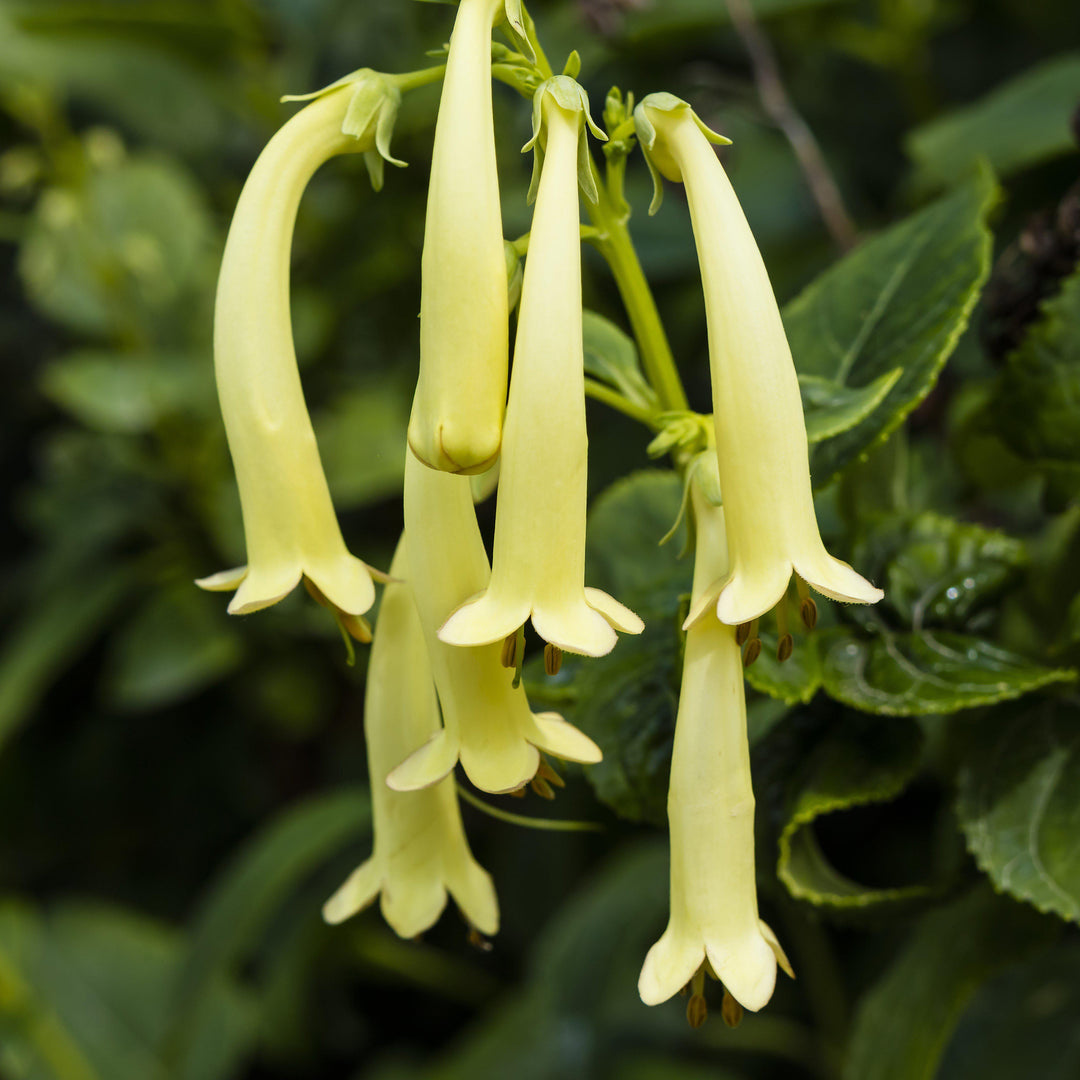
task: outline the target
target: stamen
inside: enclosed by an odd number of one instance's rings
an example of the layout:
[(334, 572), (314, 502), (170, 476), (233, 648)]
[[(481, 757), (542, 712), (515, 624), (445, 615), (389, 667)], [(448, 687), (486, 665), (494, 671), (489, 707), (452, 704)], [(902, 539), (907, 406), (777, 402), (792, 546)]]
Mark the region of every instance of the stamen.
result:
[(736, 630), (736, 643), (741, 647), (745, 644), (749, 636), (751, 624), (748, 621), (739, 625)]
[(754, 619), (750, 624), (748, 634), (748, 638), (743, 653), (743, 663), (744, 667), (749, 667), (757, 660), (760, 655), (762, 647), (761, 639), (758, 635), (759, 619)]
[(548, 782), (559, 788), (565, 788), (566, 784), (562, 777), (557, 773), (547, 760), (542, 755), (537, 775)]
[(812, 630), (816, 627), (818, 619), (818, 613), (817, 606), (813, 598), (808, 596), (802, 600), (800, 607), (800, 615), (803, 623), (808, 630)]
[(561, 668), (563, 655), (562, 650), (556, 646), (549, 643), (545, 645), (544, 656), (545, 673), (549, 676), (553, 676), (558, 674)]
[(525, 798), (526, 793), (524, 784), (518, 788), (506, 793), (510, 796), (516, 798), (521, 799)]
[(501, 663), (503, 667), (509, 669), (516, 668), (517, 664), (516, 654), (517, 650), (518, 633), (515, 631), (505, 638), (502, 644), (501, 655)]
[(467, 937), (468, 944), (482, 952), (489, 953), (493, 951), (493, 944), (487, 939), (474, 927), (470, 926), (468, 930)]
[(547, 781), (537, 773), (530, 782), (529, 786), (537, 795), (546, 800), (553, 801), (555, 797), (555, 792)]
[(781, 662), (788, 660), (792, 654), (794, 645), (793, 637), (789, 631), (787, 599), (786, 594), (775, 609), (777, 622), (778, 636), (777, 659)]
[(740, 1003), (725, 989), (721, 1009), (721, 1014), (724, 1022), (727, 1027), (732, 1029), (737, 1028), (743, 1019), (744, 1011)]
[(370, 625), (366, 619), (361, 616), (343, 613), (339, 613), (340, 622), (352, 638), (364, 644), (369, 644), (372, 640), (372, 633)]
[(687, 1022), (692, 1029), (699, 1029), (705, 1023), (708, 1013), (707, 1003), (704, 994), (705, 973), (703, 967), (697, 971), (691, 982), (691, 990), (686, 1012)]

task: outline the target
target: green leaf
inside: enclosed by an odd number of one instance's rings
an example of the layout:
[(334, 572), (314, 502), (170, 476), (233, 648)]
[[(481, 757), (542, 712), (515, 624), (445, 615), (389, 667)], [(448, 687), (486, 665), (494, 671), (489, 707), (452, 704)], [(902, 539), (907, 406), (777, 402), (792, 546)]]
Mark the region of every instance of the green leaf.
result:
[(984, 157), (999, 176), (1005, 176), (1075, 150), (1075, 141), (1070, 130), (1070, 119), (1077, 105), (1077, 88), (1080, 84), (1080, 53), (1073, 52), (1047, 60), (1002, 85), (975, 102), (934, 119), (909, 133), (905, 148), (918, 167), (917, 182), (947, 184), (963, 178)]
[(993, 714), (974, 731), (958, 777), (957, 814), (972, 855), (997, 888), (1040, 909), (1080, 923), (1080, 862), (1077, 858), (1076, 838), (1080, 833), (1080, 733), (1074, 708), (1052, 702), (1041, 702), (1032, 706)]
[(809, 702), (821, 686), (821, 668), (816, 634), (796, 634), (794, 652), (787, 661), (781, 662), (777, 659), (778, 636), (775, 631), (764, 629), (759, 634), (762, 641), (762, 651), (758, 659), (749, 667), (745, 668), (746, 681), (756, 690), (791, 705)]
[(313, 419), (326, 476), (337, 506), (341, 508), (354, 508), (392, 497), (400, 497), (403, 480), (410, 398), (402, 386), (389, 380), (381, 380), (337, 397), (333, 405)]
[[(675, 34), (689, 34), (730, 23), (726, 5), (717, 4), (714, 0), (664, 0), (663, 3), (634, 6), (625, 17), (625, 25), (620, 37), (630, 41), (645, 41), (658, 35)], [(750, 6), (759, 18), (767, 18), (788, 12), (840, 3), (845, 0), (752, 0)]]
[(878, 528), (856, 551), (856, 564), (885, 590), (883, 606), (895, 613), (903, 625), (918, 630), (926, 626), (964, 629), (985, 605), (999, 595), (1028, 561), (1023, 543), (1000, 532), (956, 521), (930, 511), (911, 518), (895, 519)]
[(965, 327), (990, 266), (991, 237), (985, 220), (997, 197), (997, 187), (985, 169), (963, 187), (861, 245), (815, 281), (785, 309), (785, 321), (798, 372), (854, 389), (865, 388), (900, 368), (902, 374), (870, 414), (842, 433), (814, 444), (811, 455), (811, 471), (816, 485), (826, 485), (836, 474), (886, 438), (928, 393)]
[(584, 310), (583, 315), (584, 366), (587, 374), (613, 387), (634, 403), (654, 410), (660, 406), (655, 393), (645, 378), (640, 365), (637, 348), (632, 338), (608, 319), (591, 310)]
[(193, 1014), (189, 1035), (173, 1068), (166, 1068), (161, 1045), (169, 1022), (173, 979), (183, 957), (184, 941), (176, 931), (140, 915), (102, 906), (69, 903), (56, 910), (47, 922), (22, 905), (9, 899), (0, 908), (0, 981), (7, 990), (0, 1005), (0, 1025), (6, 1027), (23, 1063), (16, 1075), (45, 1080), (227, 1080), (253, 1043), (255, 1027), (251, 1002), (221, 978), (209, 983)]
[(81, 188), (49, 188), (39, 200), (20, 254), (19, 268), (31, 302), (49, 318), (80, 333), (131, 335), (131, 323), (159, 313), (204, 283), (211, 242), (211, 224), (202, 193), (187, 172), (174, 162), (155, 158), (130, 157), (110, 167), (93, 172)]
[(923, 918), (895, 962), (880, 981), (864, 996), (855, 1019), (843, 1080), (932, 1080), (939, 1075), (938, 1066), (953, 1030), (976, 991), (987, 978), (1047, 944), (1056, 932), (1053, 922), (1018, 909), (1015, 905), (980, 890)]
[(1061, 945), (1019, 965), (985, 984), (978, 992), (963, 1017), (942, 1060), (938, 1075), (949, 1080), (1014, 1080), (1018, 1077), (1031, 1077), (1040, 1080), (1071, 1080), (1080, 1074), (1080, 1041), (1077, 1037), (1076, 1017), (1080, 1015), (1080, 949), (1075, 942)]
[(819, 376), (800, 375), (799, 380), (807, 431), (808, 442), (812, 445), (847, 431), (870, 415), (884, 399), (903, 374), (902, 367), (882, 375), (865, 386), (853, 388)]
[(366, 835), (370, 827), (370, 802), (366, 791), (349, 789), (320, 795), (288, 808), (251, 840), (238, 853), (208, 890), (192, 926), (188, 957), (175, 983), (174, 1026), (170, 1036), (172, 1046), (182, 1037), (205, 990), (222, 973), (233, 971), (257, 944), (283, 901), (320, 865), (354, 841)]
[(778, 875), (793, 896), (823, 907), (860, 908), (915, 899), (928, 893), (925, 885), (872, 888), (857, 883), (832, 868), (819, 847), (812, 826), (820, 816), (895, 798), (915, 776), (921, 763), (923, 740), (920, 728), (912, 721), (881, 722), (846, 713), (841, 721), (829, 727), (824, 737), (815, 741), (792, 786), (785, 822), (779, 838)]
[(151, 430), (160, 419), (207, 400), (213, 393), (213, 377), (208, 364), (197, 356), (152, 354), (140, 355), (88, 351), (73, 354), (52, 363), (44, 370), (42, 388), (44, 395), (89, 427), (102, 432), (139, 433)]
[(1074, 671), (1049, 668), (972, 636), (945, 631), (925, 630), (919, 633), (895, 633), (883, 628), (875, 636), (865, 637), (846, 627), (823, 631), (820, 637), (824, 690), (832, 697), (858, 710), (885, 715), (914, 716), (955, 711), (1005, 701), (1050, 684), (1075, 679)]
[(194, 694), (233, 671), (243, 658), (242, 636), (218, 603), (198, 591), (190, 582), (154, 594), (112, 642), (107, 691), (113, 703), (124, 709), (145, 709), (158, 708)]
[(1080, 468), (1080, 272), (1076, 272), (1063, 283), (1060, 293), (1043, 303), (1039, 320), (1030, 328), (1018, 349), (1008, 357), (993, 410), (999, 433), (1016, 453), (1029, 461), (1072, 469)]
[(111, 570), (87, 569), (84, 576), (34, 603), (6, 640), (0, 656), (0, 747), (32, 711), (57, 676), (80, 651), (86, 648), (132, 587), (131, 575), (124, 567)]

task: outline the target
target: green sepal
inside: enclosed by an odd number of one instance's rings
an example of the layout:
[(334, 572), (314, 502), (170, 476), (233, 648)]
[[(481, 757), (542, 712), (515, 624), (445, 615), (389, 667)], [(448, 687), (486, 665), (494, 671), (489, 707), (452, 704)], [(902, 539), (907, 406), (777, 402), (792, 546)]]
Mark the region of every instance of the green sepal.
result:
[(663, 176), (655, 162), (657, 131), (648, 113), (649, 109), (672, 113), (687, 110), (704, 136), (715, 145), (730, 145), (731, 141), (706, 125), (687, 102), (667, 92), (659, 92), (648, 95), (636, 107), (633, 113), (637, 135), (653, 180), (654, 196), (649, 208), (650, 217), (658, 212), (662, 203), (663, 193)]
[(537, 57), (528, 33), (528, 17), (525, 12), (522, 0), (505, 0), (504, 8), (506, 21), (522, 53), (531, 64), (535, 64)]
[[(542, 136), (543, 120), (543, 95), (550, 93), (558, 106), (566, 112), (580, 112), (584, 123), (596, 138), (606, 142), (608, 136), (594, 121), (591, 115), (587, 93), (574, 79), (565, 74), (548, 79), (538, 87), (533, 98), (532, 138), (522, 147), (522, 153), (534, 151), (533, 171), (527, 201), (531, 205), (535, 199), (542, 170), (544, 151)], [(582, 131), (578, 146), (578, 179), (582, 190), (591, 203), (596, 204), (599, 198), (593, 175), (586, 137)]]

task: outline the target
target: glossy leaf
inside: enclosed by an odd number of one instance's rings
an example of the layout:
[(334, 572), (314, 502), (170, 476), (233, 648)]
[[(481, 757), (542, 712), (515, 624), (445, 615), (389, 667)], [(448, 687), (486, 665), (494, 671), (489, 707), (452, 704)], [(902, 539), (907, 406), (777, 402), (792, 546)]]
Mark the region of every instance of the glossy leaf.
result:
[(636, 346), (633, 339), (607, 318), (593, 311), (584, 310), (583, 317), (584, 364), (587, 374), (613, 387), (634, 403), (647, 408), (658, 408), (658, 398), (646, 380), (642, 371)]
[(865, 636), (844, 627), (823, 632), (820, 642), (824, 688), (829, 695), (853, 708), (872, 713), (907, 716), (950, 712), (1005, 701), (1050, 684), (1073, 680), (1074, 671), (1049, 668), (977, 638), (952, 632), (924, 630), (920, 633), (895, 633), (884, 629), (872, 636)]
[(991, 716), (973, 734), (959, 774), (957, 812), (972, 855), (997, 888), (1040, 909), (1080, 923), (1080, 866), (1076, 854), (1076, 839), (1080, 832), (1080, 730), (1073, 710), (1049, 701)]
[(985, 218), (997, 197), (996, 184), (985, 170), (963, 187), (864, 243), (822, 275), (784, 310), (785, 321), (797, 369), (802, 376), (814, 376), (853, 388), (864, 388), (899, 368), (903, 372), (879, 404), (859, 423), (835, 436), (816, 443), (811, 453), (811, 472), (816, 486), (828, 483), (843, 468), (886, 438), (930, 391), (966, 324), (989, 269), (990, 237)]
[(903, 369), (899, 368), (882, 375), (865, 386), (854, 388), (818, 376), (802, 375), (799, 380), (807, 431), (808, 442), (812, 445), (847, 431), (870, 415), (886, 397), (903, 373)]

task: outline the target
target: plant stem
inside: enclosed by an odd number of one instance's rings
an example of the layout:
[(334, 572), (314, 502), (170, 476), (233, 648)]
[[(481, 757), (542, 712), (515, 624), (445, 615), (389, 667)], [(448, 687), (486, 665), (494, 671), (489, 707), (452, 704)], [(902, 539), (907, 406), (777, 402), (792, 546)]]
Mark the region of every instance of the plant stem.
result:
[(441, 80), (445, 76), (446, 64), (397, 75), (392, 77), (397, 89), (403, 93)]
[(490, 804), (479, 798), (458, 782), (456, 786), (459, 797), (469, 805), (493, 818), (518, 826), (541, 830), (569, 832), (603, 831), (604, 827), (600, 823), (554, 819), (528, 817), (503, 810)]
[(652, 429), (657, 430), (655, 414), (650, 410), (631, 401), (615, 390), (598, 381), (585, 377), (585, 392), (587, 396), (599, 401)]
[(587, 204), (588, 215), (601, 233), (595, 244), (609, 265), (624, 303), (639, 349), (645, 374), (659, 398), (662, 409), (666, 411), (686, 411), (688, 403), (671, 349), (654, 299), (631, 239), (626, 219), (618, 213), (601, 181), (594, 163), (593, 170), (599, 196), (598, 204)]

